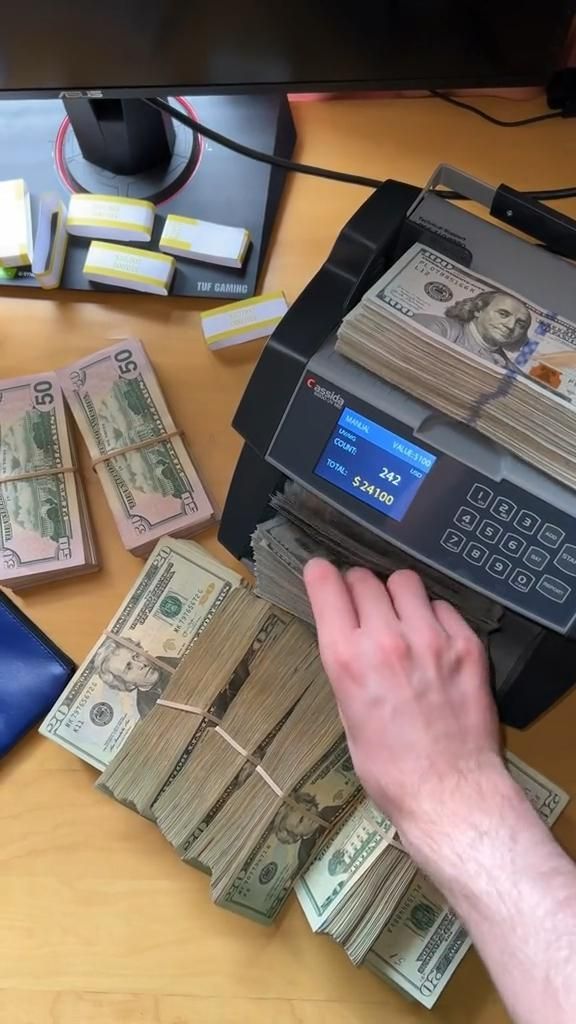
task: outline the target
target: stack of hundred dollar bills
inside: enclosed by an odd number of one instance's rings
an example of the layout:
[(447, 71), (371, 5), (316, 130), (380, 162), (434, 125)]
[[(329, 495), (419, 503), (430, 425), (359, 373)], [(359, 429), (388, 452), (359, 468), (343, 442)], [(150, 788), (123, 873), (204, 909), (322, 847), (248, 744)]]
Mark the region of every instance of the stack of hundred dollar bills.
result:
[(414, 244), (363, 297), (358, 305), (344, 318), (338, 333), (337, 350), (386, 380), (458, 420), (468, 424), (557, 479), (576, 488), (576, 324), (489, 279), (484, 278), (422, 244)]
[[(427, 1006), (432, 1006), (471, 943), (441, 894), (410, 860), (392, 823), (367, 801), (354, 772), (331, 688), (321, 666), (315, 634), (308, 623), (249, 591), (240, 577), (193, 542), (168, 539), (160, 541), (126, 599), (42, 725), (41, 732), (103, 771), (96, 787), (153, 821), (183, 861), (210, 874), (210, 896), (218, 905), (264, 924), (276, 919), (294, 887), (312, 929), (333, 936), (355, 964), (364, 964)], [(508, 754), (508, 766), (546, 822), (551, 825), (567, 802), (566, 794)], [(472, 602), (465, 610), (482, 631), (492, 629), (499, 610)]]

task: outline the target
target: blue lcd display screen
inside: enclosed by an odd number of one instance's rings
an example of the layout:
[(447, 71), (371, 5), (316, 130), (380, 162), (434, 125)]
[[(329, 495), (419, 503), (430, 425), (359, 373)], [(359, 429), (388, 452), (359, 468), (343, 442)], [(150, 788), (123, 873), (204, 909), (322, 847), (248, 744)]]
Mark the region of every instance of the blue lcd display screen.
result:
[(433, 467), (438, 457), (349, 408), (345, 407), (314, 471), (319, 476), (368, 505), (398, 521), (404, 517), (424, 479)]

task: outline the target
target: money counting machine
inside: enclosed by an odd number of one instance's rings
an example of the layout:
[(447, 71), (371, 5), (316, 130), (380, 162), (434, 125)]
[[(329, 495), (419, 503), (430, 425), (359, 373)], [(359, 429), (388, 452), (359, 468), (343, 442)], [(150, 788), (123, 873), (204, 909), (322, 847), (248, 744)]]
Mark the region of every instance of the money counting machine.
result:
[[(220, 528), (220, 540), (238, 559), (251, 559), (250, 537), (259, 522), (272, 514), (268, 500), (290, 477), (385, 540), (500, 603), (505, 608), (500, 627), (490, 638), (495, 693), (503, 721), (524, 728), (576, 682), (576, 493), (470, 428), (439, 413), (339, 355), (333, 348), (341, 317), (358, 302), (364, 291), (414, 242), (420, 241), (549, 309), (576, 321), (576, 270), (563, 256), (576, 256), (576, 223), (502, 186), (496, 190), (452, 168), (440, 167), (423, 192), (403, 183), (388, 180), (365, 203), (342, 230), (327, 261), (288, 312), (263, 351), (236, 414), (233, 425), (245, 441), (230, 488)], [(389, 509), (377, 488), (363, 492), (351, 486), (351, 474), (377, 480), (392, 453), (402, 457), (405, 471), (394, 509)], [(443, 185), (489, 207), (493, 217), (512, 224), (541, 244), (530, 242), (453, 204)]]

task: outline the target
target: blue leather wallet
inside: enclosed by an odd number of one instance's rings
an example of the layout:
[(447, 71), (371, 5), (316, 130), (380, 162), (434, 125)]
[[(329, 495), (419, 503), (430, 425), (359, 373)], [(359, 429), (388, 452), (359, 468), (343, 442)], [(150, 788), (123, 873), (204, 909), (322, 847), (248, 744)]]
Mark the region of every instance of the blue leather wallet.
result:
[(4, 595), (0, 592), (0, 756), (4, 755), (50, 708), (76, 669), (74, 663)]

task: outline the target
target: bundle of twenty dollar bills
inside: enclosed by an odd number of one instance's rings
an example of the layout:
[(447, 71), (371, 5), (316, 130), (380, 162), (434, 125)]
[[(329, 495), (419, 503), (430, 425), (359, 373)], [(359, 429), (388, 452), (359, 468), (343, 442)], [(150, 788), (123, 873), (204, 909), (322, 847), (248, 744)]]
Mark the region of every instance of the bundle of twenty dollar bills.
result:
[[(315, 634), (307, 622), (250, 591), (240, 577), (191, 541), (165, 539), (159, 543), (127, 598), (41, 727), (41, 732), (102, 770), (96, 787), (154, 822), (183, 861), (210, 874), (211, 898), (221, 906), (262, 923), (274, 921), (294, 887), (313, 930), (331, 935), (357, 964), (364, 963), (427, 1006), (432, 1006), (471, 943), (441, 894), (410, 860), (394, 827), (364, 796), (351, 762), (330, 685), (322, 669)], [(508, 754), (508, 766), (546, 822), (551, 825), (567, 802), (566, 794)], [(473, 601), (465, 609), (483, 631), (494, 627), (498, 612)], [(285, 573), (287, 600), (296, 572)], [(284, 572), (277, 562), (276, 585)], [(393, 559), (381, 573), (393, 571)]]
[[(363, 796), (340, 825), (328, 836), (296, 885), (296, 893), (313, 931), (327, 934), (342, 945), (354, 963), (362, 963), (428, 1008), (433, 1006), (471, 944), (465, 930), (437, 888), (415, 866), (404, 851), (393, 825)], [(357, 564), (368, 567), (384, 580), (398, 568), (417, 568), (431, 597), (451, 601), (485, 643), (500, 627), (503, 609), (498, 603), (419, 563), (293, 482), (288, 480), (282, 492), (272, 497), (273, 517), (261, 523), (253, 536), (254, 567), (259, 595), (313, 624), (313, 617), (303, 581), (304, 566), (311, 557), (321, 555), (343, 569)], [(566, 793), (508, 752), (507, 767), (547, 825), (551, 826), (569, 801)]]

